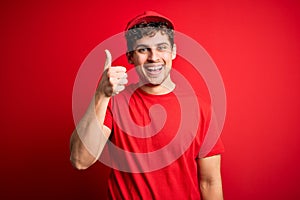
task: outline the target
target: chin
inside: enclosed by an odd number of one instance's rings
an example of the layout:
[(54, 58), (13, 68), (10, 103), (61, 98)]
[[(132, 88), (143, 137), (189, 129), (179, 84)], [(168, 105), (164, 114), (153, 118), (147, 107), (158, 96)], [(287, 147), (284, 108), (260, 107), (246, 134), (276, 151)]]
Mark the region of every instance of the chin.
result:
[(145, 84), (146, 86), (151, 87), (156, 87), (161, 85), (161, 83), (147, 83), (149, 84)]
[(163, 80), (158, 80), (154, 81), (152, 80), (151, 82), (149, 79), (147, 83), (154, 86), (158, 86), (162, 84), (163, 82)]
[(148, 77), (142, 76), (140, 76), (140, 81), (145, 85), (147, 85), (152, 86), (150, 85), (156, 86), (161, 85), (163, 83), (163, 79), (161, 78), (152, 79)]

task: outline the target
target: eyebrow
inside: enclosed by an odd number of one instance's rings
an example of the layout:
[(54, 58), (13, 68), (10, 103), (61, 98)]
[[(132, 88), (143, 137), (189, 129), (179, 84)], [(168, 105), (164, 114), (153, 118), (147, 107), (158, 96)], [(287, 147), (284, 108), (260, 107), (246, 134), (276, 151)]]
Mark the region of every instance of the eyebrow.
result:
[[(140, 44), (138, 45), (134, 48), (144, 47), (148, 48), (151, 46), (143, 44)], [(155, 46), (166, 45), (170, 46), (170, 44), (166, 42), (162, 42), (162, 43), (155, 44)]]

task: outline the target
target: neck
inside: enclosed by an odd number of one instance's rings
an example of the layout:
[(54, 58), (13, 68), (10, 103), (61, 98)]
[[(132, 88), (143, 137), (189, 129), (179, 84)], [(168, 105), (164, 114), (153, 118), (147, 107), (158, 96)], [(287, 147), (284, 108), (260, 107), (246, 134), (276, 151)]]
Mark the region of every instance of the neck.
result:
[(168, 80), (159, 85), (155, 85), (151, 84), (142, 85), (140, 88), (144, 91), (149, 94), (158, 95), (168, 94), (168, 93), (172, 92), (175, 88), (175, 83), (170, 80)]

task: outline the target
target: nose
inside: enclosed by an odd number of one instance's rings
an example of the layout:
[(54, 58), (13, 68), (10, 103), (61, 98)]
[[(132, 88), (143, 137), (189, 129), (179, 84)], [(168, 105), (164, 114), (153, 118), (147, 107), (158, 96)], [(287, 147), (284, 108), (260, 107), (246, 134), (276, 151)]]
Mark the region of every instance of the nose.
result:
[(155, 62), (159, 60), (160, 59), (159, 52), (156, 50), (151, 48), (150, 50), (149, 48), (148, 55), (148, 61)]

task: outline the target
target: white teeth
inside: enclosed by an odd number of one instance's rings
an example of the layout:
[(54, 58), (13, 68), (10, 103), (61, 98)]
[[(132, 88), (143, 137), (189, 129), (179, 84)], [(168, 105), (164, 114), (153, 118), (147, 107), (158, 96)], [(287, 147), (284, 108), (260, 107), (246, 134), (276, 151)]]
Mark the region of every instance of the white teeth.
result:
[(151, 71), (155, 71), (163, 69), (162, 68), (162, 66), (159, 66), (155, 67), (148, 67), (147, 70)]

